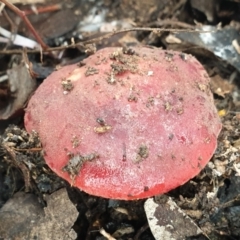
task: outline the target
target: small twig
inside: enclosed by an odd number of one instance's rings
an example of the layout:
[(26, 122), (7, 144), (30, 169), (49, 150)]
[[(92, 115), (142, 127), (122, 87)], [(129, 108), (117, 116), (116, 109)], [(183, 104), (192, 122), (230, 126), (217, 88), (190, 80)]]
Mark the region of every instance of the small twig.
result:
[(5, 4), (3, 3), (1, 3), (0, 6), (0, 15), (1, 15), (4, 8), (5, 8)]
[(14, 193), (15, 193), (16, 189), (16, 180), (15, 175), (12, 168), (10, 167), (12, 166), (9, 166), (7, 172), (8, 172), (7, 175), (9, 175), (10, 170), (11, 172), (11, 173), (13, 181), (12, 194), (11, 192), (12, 197)]
[(6, 144), (2, 144), (2, 146), (5, 150), (9, 156), (11, 160), (11, 163), (16, 167), (20, 169), (23, 175), (24, 180), (25, 184), (25, 189), (27, 193), (30, 190), (31, 186), (31, 180), (30, 173), (26, 165), (19, 159), (17, 159), (17, 156), (13, 149)]
[(109, 240), (117, 240), (114, 238), (102, 228), (101, 228), (99, 232), (105, 237)]
[(11, 31), (15, 33), (13, 34), (15, 34), (17, 30), (17, 26), (16, 25), (9, 16), (6, 10), (4, 8), (3, 10), (3, 15), (9, 23), (11, 27)]
[(229, 201), (219, 205), (218, 207), (222, 209), (232, 206), (234, 203), (240, 200), (240, 194), (238, 194), (235, 198)]
[(84, 41), (83, 40), (82, 44), (90, 44), (98, 42), (104, 40), (105, 38), (109, 38), (114, 36), (118, 34), (130, 32), (137, 31), (152, 32), (156, 34), (157, 34), (164, 31), (165, 32), (187, 32), (204, 33), (208, 33), (213, 31), (208, 31), (192, 29), (176, 29), (168, 28), (170, 29), (164, 28), (159, 28), (141, 27), (134, 27), (136, 28), (124, 29), (121, 30), (108, 33), (100, 37), (95, 38), (90, 40)]
[(162, 20), (158, 20), (154, 22), (152, 22), (146, 25), (150, 27), (153, 26), (161, 26), (172, 25), (176, 27), (179, 27), (189, 29), (196, 29), (196, 26), (175, 20), (171, 19), (166, 19)]
[(43, 13), (57, 11), (61, 9), (61, 5), (59, 4), (55, 4), (53, 5), (41, 7), (36, 8), (36, 11), (32, 10), (33, 9), (25, 10), (24, 9), (24, 13), (27, 15)]
[[(83, 41), (73, 44), (65, 46), (62, 46), (44, 49), (42, 50), (43, 52), (47, 52), (63, 50), (71, 48), (74, 48), (78, 46), (79, 46), (85, 49), (87, 44), (91, 44), (99, 42), (105, 39), (110, 38), (116, 35), (123, 33), (138, 31), (152, 32), (157, 34), (158, 33), (163, 32), (163, 31), (176, 33), (177, 32), (183, 32), (202, 33), (206, 33), (213, 32), (212, 30), (208, 31), (204, 30), (188, 29), (172, 29), (160, 28), (140, 27), (136, 27), (138, 28), (125, 29), (108, 33), (104, 34), (103, 36), (84, 41)], [(10, 50), (0, 51), (0, 54), (22, 54), (22, 50), (18, 50)], [(41, 50), (26, 50), (27, 53), (39, 53), (40, 51)]]
[(8, 42), (7, 43), (5, 47), (6, 50), (8, 46), (12, 43), (14, 38), (17, 31), (17, 28), (14, 22), (12, 21), (7, 12), (4, 8), (3, 10), (3, 15), (9, 23), (11, 27), (11, 37), (10, 37)]
[(39, 152), (43, 150), (42, 148), (36, 148), (24, 149), (14, 148), (13, 146), (13, 150), (20, 152), (27, 152), (25, 151), (32, 152)]
[(143, 232), (147, 230), (149, 228), (149, 224), (147, 223), (141, 227), (138, 231), (136, 235), (134, 236), (133, 240), (138, 240)]
[(4, 4), (17, 14), (21, 17), (34, 36), (43, 49), (47, 49), (48, 47), (43, 41), (29, 20), (26, 16), (25, 12), (23, 11), (22, 11), (15, 6), (13, 4), (6, 0), (0, 0), (0, 2), (4, 3)]
[(33, 71), (33, 67), (31, 62), (29, 60), (28, 56), (26, 52), (26, 48), (24, 48), (23, 51), (22, 57), (25, 64), (26, 68), (27, 69), (29, 74), (31, 78), (31, 79), (35, 79), (38, 75)]

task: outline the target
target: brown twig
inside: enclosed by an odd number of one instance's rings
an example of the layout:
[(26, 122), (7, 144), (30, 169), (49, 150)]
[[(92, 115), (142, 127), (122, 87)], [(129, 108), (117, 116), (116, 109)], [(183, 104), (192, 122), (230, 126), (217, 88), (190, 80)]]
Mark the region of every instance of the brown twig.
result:
[(25, 23), (36, 39), (43, 49), (46, 50), (48, 47), (43, 41), (33, 26), (29, 20), (26, 16), (25, 12), (23, 11), (22, 11), (15, 6), (7, 0), (0, 0), (0, 2), (2, 2), (3, 3), (18, 15), (22, 18)]
[(177, 32), (183, 32), (204, 33), (202, 32), (206, 33), (211, 31), (207, 31), (192, 29), (176, 29), (168, 28), (170, 29), (164, 28), (159, 28), (141, 27), (134, 27), (136, 28), (125, 29), (108, 33), (103, 36), (89, 40), (81, 42), (82, 44), (87, 45), (85, 44), (90, 44), (98, 42), (104, 40), (105, 38), (109, 38), (114, 36), (118, 34), (130, 32), (136, 31), (153, 32), (153, 33), (157, 34), (164, 31), (167, 32), (172, 32), (176, 33)]
[(13, 148), (13, 150), (20, 152), (39, 152), (43, 150), (42, 148), (35, 148), (25, 149)]
[(6, 45), (4, 49), (8, 49), (7, 48), (12, 42), (14, 37), (17, 32), (17, 27), (16, 25), (9, 16), (6, 10), (4, 8), (3, 11), (3, 15), (9, 23), (11, 27), (11, 38), (10, 36), (9, 40)]
[[(183, 32), (202, 33), (207, 33), (212, 32), (214, 31), (210, 31), (191, 29), (174, 29), (168, 28), (170, 29), (163, 28), (159, 28), (141, 27), (135, 27), (137, 28), (125, 29), (108, 33), (104, 34), (103, 36), (84, 41), (65, 46), (56, 47), (44, 49), (41, 51), (45, 52), (57, 51), (66, 49), (70, 48), (74, 48), (78, 46), (79, 46), (85, 49), (87, 44), (91, 44), (99, 42), (105, 39), (110, 38), (116, 35), (123, 33), (131, 32), (135, 31), (139, 31), (152, 32), (157, 34), (164, 31), (167, 32), (172, 32), (174, 33), (179, 32)], [(0, 54), (21, 54), (23, 50), (19, 49), (21, 50), (10, 50), (0, 51)], [(40, 51), (41, 50), (26, 50), (27, 53), (39, 53)]]
[(196, 26), (183, 22), (176, 20), (171, 19), (167, 19), (161, 20), (159, 18), (159, 20), (152, 22), (146, 25), (150, 27), (155, 26), (162, 26), (160, 27), (164, 26), (169, 25), (177, 27), (179, 27), (187, 29), (192, 29), (190, 30), (196, 29)]
[(2, 144), (2, 146), (10, 158), (12, 165), (20, 169), (23, 175), (24, 180), (25, 184), (25, 191), (28, 192), (30, 190), (31, 186), (31, 180), (30, 173), (27, 167), (22, 161), (21, 156), (17, 156), (14, 150), (6, 144)]
[(33, 9), (25, 10), (24, 9), (24, 13), (27, 15), (43, 13), (57, 11), (61, 9), (61, 5), (59, 4), (52, 4), (54, 5), (39, 7), (35, 10), (37, 11), (31, 10)]
[(141, 227), (138, 231), (136, 235), (134, 236), (133, 240), (138, 240), (139, 239), (141, 234), (149, 228), (149, 226), (147, 222), (146, 224)]

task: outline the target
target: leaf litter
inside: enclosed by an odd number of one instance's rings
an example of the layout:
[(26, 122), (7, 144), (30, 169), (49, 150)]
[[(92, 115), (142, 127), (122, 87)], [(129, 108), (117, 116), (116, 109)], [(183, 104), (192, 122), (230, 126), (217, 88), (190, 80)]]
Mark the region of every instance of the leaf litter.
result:
[[(238, 70), (233, 67), (230, 62), (215, 58), (214, 52), (208, 51), (197, 44), (197, 48), (182, 40), (180, 44), (170, 44), (165, 41), (167, 34), (163, 32), (148, 33), (133, 32), (109, 38), (103, 43), (96, 43), (97, 47), (115, 45), (120, 46), (135, 43), (150, 44), (156, 46), (163, 46), (193, 54), (204, 64), (215, 86), (214, 85), (215, 101), (224, 127), (218, 141), (218, 147), (212, 160), (198, 176), (182, 186), (166, 194), (194, 221), (204, 234), (197, 236), (192, 236), (192, 239), (238, 239), (240, 233), (239, 212), (239, 180), (240, 150), (239, 145), (240, 131), (240, 100), (239, 83), (236, 81), (239, 75)], [(42, 195), (45, 194), (49, 195), (58, 188), (68, 186), (70, 199), (76, 205), (79, 215), (77, 222), (78, 236), (82, 236), (86, 239), (95, 239), (103, 236), (99, 230), (103, 228), (110, 238), (117, 229), (132, 227), (134, 231), (125, 231), (122, 239), (129, 237), (136, 239), (154, 239), (148, 225), (143, 205), (145, 201), (137, 201), (133, 202), (103, 199), (91, 196), (71, 188), (55, 176), (47, 167), (41, 159), (44, 152), (41, 152), (39, 143), (32, 144), (19, 147), (23, 141), (19, 139), (21, 132), (13, 134), (13, 140), (6, 136), (16, 126), (10, 126), (4, 133), (5, 127), (1, 123), (0, 174), (0, 184), (1, 188), (0, 203), (3, 209), (4, 203), (23, 187), (34, 195), (40, 197), (42, 204), (46, 203)], [(186, 1), (168, 1), (164, 2), (152, 1), (147, 6), (141, 0), (135, 6), (132, 1), (119, 3), (118, 8), (110, 0), (97, 6), (108, 8), (109, 12), (98, 26), (110, 23), (114, 26), (114, 17), (119, 16), (120, 28), (123, 23), (129, 26), (137, 23), (141, 26), (155, 26), (174, 27), (186, 24), (193, 26), (193, 19), (207, 25), (213, 21), (225, 19), (225, 24), (230, 25), (239, 30), (239, 23), (234, 14), (238, 14), (238, 2), (229, 2), (227, 7), (226, 1), (222, 1), (219, 8), (207, 8), (203, 3), (203, 9), (196, 11), (193, 5), (189, 6), (193, 11), (188, 12), (189, 8), (184, 8)], [(69, 50), (62, 48), (60, 56), (63, 64), (70, 63), (78, 53), (81, 59), (76, 58), (77, 63), (85, 57), (81, 47), (78, 47), (74, 54)], [(7, 78), (2, 77), (4, 83), (0, 95), (9, 101)], [(6, 76), (6, 63), (9, 59), (1, 55), (0, 59), (2, 63), (1, 76)], [(21, 53), (18, 49), (2, 50), (1, 44), (1, 54)], [(55, 39), (55, 45), (69, 40), (68, 32), (61, 40)], [(79, 31), (82, 39), (89, 39), (89, 33)], [(128, 215), (114, 210), (119, 208), (127, 210)], [(4, 28), (8, 25), (1, 15), (0, 18)], [(218, 83), (225, 81), (231, 84), (231, 87)], [(80, 8), (85, 5), (86, 9), (92, 9), (85, 2)], [(52, 66), (51, 57), (45, 56)], [(24, 108), (25, 97), (20, 106)], [(28, 36), (27, 32), (23, 29), (22, 33)], [(22, 131), (20, 122), (17, 127)], [(38, 83), (43, 79), (37, 77)], [(4, 148), (3, 142), (8, 146)], [(34, 164), (34, 159), (39, 161)], [(73, 9), (73, 5), (67, 7)], [(146, 7), (152, 10), (146, 11)], [(98, 35), (100, 31), (93, 33)], [(9, 113), (6, 119), (13, 113)], [(151, 13), (146, 16), (145, 12)], [(73, 219), (71, 226), (75, 223)], [(16, 161), (21, 165), (16, 165)], [(34, 149), (38, 151), (30, 151)], [(33, 157), (35, 153), (37, 157)]]

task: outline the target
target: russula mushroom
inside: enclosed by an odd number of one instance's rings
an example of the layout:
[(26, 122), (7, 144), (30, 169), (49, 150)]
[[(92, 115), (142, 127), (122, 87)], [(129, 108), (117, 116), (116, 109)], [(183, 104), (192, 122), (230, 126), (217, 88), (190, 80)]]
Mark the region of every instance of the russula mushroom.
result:
[(64, 67), (52, 73), (40, 86), (30, 100), (25, 115), (25, 125), (28, 132), (37, 131), (43, 146), (46, 162), (53, 171), (73, 185), (90, 194), (108, 198), (121, 199), (127, 200), (144, 198), (169, 191), (186, 182), (198, 174), (211, 158), (216, 148), (218, 135), (221, 129), (221, 123), (216, 110), (209, 84), (209, 78), (203, 67), (193, 56), (173, 51), (168, 51), (147, 47), (135, 47), (130, 49), (114, 48), (106, 48), (98, 51), (80, 63)]

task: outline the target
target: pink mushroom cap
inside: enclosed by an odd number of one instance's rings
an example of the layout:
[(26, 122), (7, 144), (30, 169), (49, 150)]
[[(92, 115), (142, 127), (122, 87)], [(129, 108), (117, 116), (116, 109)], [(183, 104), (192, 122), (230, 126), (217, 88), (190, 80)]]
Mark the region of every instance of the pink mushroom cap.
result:
[(25, 115), (25, 126), (28, 132), (34, 131), (38, 132), (44, 151), (44, 157), (49, 167), (58, 175), (73, 185), (90, 194), (108, 198), (127, 200), (145, 198), (164, 193), (181, 185), (198, 174), (205, 166), (211, 158), (217, 146), (217, 138), (221, 129), (221, 123), (215, 107), (212, 94), (209, 86), (210, 80), (203, 67), (193, 56), (174, 51), (168, 51), (147, 47), (135, 47), (130, 49), (114, 48), (106, 48), (98, 51), (78, 64), (66, 66), (52, 73), (40, 86), (30, 100)]

